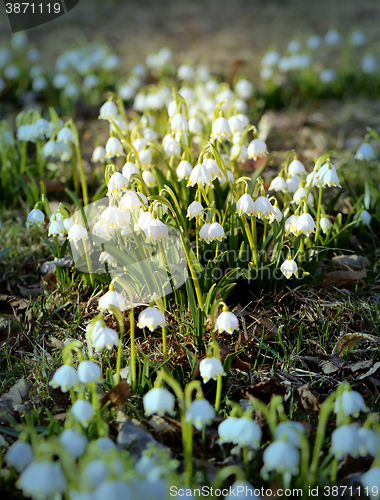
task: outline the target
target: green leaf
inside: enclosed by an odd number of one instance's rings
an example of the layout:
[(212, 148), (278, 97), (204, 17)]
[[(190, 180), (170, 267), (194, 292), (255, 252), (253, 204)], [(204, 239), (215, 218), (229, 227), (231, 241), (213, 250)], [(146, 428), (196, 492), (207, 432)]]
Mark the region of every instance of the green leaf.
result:
[(5, 249), (1, 251), (0, 252), (0, 258), (4, 256), (10, 251), (12, 247), (9, 247)]

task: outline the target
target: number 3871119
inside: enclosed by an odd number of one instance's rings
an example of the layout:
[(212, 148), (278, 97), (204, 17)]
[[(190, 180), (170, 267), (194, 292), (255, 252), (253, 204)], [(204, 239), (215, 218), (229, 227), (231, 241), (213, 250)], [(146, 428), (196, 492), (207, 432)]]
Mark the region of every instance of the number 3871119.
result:
[(6, 14), (26, 14), (24, 13), (32, 14), (37, 13), (35, 14), (42, 13), (52, 13), (56, 14), (60, 13), (61, 9), (61, 3), (39, 3), (41, 4), (35, 3), (6, 3)]

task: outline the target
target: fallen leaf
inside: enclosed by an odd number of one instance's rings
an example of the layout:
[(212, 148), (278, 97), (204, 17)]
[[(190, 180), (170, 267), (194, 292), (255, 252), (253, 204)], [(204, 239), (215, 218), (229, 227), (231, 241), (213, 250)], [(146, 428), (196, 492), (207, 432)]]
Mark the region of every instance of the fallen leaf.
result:
[(301, 403), (304, 409), (306, 410), (319, 411), (322, 404), (318, 400), (316, 396), (311, 392), (309, 388), (310, 384), (308, 383), (296, 389), (296, 394), (297, 398)]
[(365, 361), (360, 361), (355, 363), (351, 363), (348, 367), (349, 369), (355, 373), (356, 372), (360, 370), (371, 368), (373, 365), (373, 359)]
[(111, 402), (109, 407), (117, 408), (123, 405), (126, 401), (128, 397), (130, 386), (125, 379), (121, 379), (118, 384), (114, 387), (107, 393), (103, 397), (101, 401), (101, 406), (105, 405), (109, 401)]
[(122, 447), (128, 450), (128, 452), (138, 458), (140, 458), (147, 446), (151, 443), (162, 448), (167, 449), (162, 444), (155, 440), (151, 433), (146, 430), (141, 424), (140, 422), (134, 419), (127, 419), (124, 423), (117, 437), (117, 441), (118, 447)]
[(356, 346), (363, 341), (367, 341), (376, 343), (380, 343), (380, 339), (372, 335), (355, 332), (356, 333), (347, 333), (340, 337), (338, 341), (334, 347), (332, 354), (340, 357), (348, 351), (352, 349)]
[(15, 384), (11, 388), (8, 393), (3, 394), (0, 398), (0, 423), (4, 424), (8, 423), (7, 415), (15, 418), (17, 413), (24, 411), (24, 405), (27, 400), (29, 392), (33, 384), (29, 381), (25, 382), (26, 381), (22, 378)]
[(322, 282), (322, 289), (327, 291), (336, 289), (345, 288), (352, 288), (357, 281), (364, 279), (368, 275), (365, 269), (361, 270), (355, 271), (352, 270), (344, 271), (335, 271), (327, 274), (324, 278)]
[(245, 396), (249, 399), (250, 395), (268, 404), (270, 401), (273, 395), (278, 395), (285, 396), (287, 389), (284, 385), (281, 384), (274, 379), (270, 379), (258, 383), (250, 387), (244, 391)]
[(336, 269), (347, 270), (351, 269), (352, 270), (359, 270), (364, 269), (369, 266), (369, 261), (367, 257), (363, 256), (359, 256), (355, 254), (356, 255), (340, 255), (332, 258), (333, 265)]
[(162, 416), (154, 415), (148, 422), (155, 432), (159, 437), (161, 441), (170, 446), (177, 444), (178, 446), (181, 442), (182, 438), (181, 439), (182, 431), (181, 422), (178, 421), (167, 416)]
[(238, 369), (248, 373), (253, 369), (254, 365), (244, 361), (238, 355), (234, 358), (235, 360), (235, 362)]
[[(17, 325), (17, 322), (25, 327), (25, 333), (29, 335), (34, 330), (35, 317), (32, 309), (29, 305), (29, 301), (23, 298), (5, 294), (0, 294), (0, 314), (6, 316), (13, 324), (12, 328), (14, 332), (18, 333), (20, 329), (20, 325)], [(0, 339), (2, 338), (1, 334), (8, 336), (8, 321), (4, 332), (4, 325), (0, 328)]]
[(367, 371), (367, 372), (363, 374), (358, 377), (358, 380), (363, 379), (372, 375), (380, 368), (380, 362), (376, 362), (371, 369)]

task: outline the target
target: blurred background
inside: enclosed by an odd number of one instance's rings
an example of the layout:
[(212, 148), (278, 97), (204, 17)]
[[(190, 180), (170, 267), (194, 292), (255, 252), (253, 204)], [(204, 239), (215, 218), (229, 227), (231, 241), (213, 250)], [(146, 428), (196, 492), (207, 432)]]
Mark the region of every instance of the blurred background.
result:
[[(203, 61), (209, 63), (213, 71), (226, 73), (227, 68), (239, 60), (244, 70), (255, 69), (270, 44), (279, 51), (293, 38), (300, 34), (314, 33), (323, 36), (331, 26), (345, 32), (355, 28), (364, 31), (371, 42), (373, 51), (380, 54), (380, 2), (376, 0), (221, 0), (80, 0), (79, 4), (71, 11), (62, 17), (44, 25), (28, 30), (29, 40), (36, 44), (41, 51), (45, 60), (54, 63), (57, 54), (78, 43), (85, 37), (91, 41), (100, 40), (110, 44), (123, 63), (129, 64), (144, 60), (147, 54), (164, 46), (171, 48), (176, 59), (181, 62), (187, 59), (194, 62)], [(11, 33), (3, 2), (0, 2), (0, 41), (8, 40)]]

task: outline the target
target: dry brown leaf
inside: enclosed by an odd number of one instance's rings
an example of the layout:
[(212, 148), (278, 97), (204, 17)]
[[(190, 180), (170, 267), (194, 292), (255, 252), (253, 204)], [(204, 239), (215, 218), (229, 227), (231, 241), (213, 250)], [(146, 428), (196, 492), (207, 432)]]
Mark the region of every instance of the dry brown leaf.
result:
[(107, 393), (103, 397), (101, 401), (101, 406), (105, 405), (109, 400), (110, 402), (109, 408), (117, 408), (123, 405), (127, 399), (129, 394), (130, 386), (125, 379), (121, 379), (118, 384), (114, 387)]
[(356, 282), (365, 278), (366, 278), (367, 274), (366, 270), (364, 268), (363, 270), (353, 271), (354, 270), (342, 271), (337, 271), (329, 273), (325, 276), (322, 282), (322, 289), (327, 291), (342, 288), (352, 288)]
[(244, 371), (248, 373), (253, 369), (254, 365), (244, 361), (237, 355), (235, 358), (236, 365), (238, 369)]
[(316, 396), (311, 392), (309, 388), (310, 384), (309, 383), (297, 388), (296, 393), (300, 402), (305, 410), (320, 411), (321, 404), (318, 400)]
[(340, 337), (338, 341), (334, 347), (332, 354), (340, 357), (348, 351), (352, 349), (356, 346), (363, 341), (367, 341), (376, 343), (380, 343), (380, 339), (371, 335), (356, 332), (354, 333), (349, 333), (345, 334), (341, 337)]
[(48, 378), (48, 382), (47, 386), (49, 395), (58, 409), (65, 409), (69, 407), (71, 403), (71, 399), (69, 393), (63, 393), (59, 387), (57, 388), (53, 388), (49, 383), (52, 379), (54, 375), (55, 371), (56, 370), (54, 370), (49, 373)]
[(363, 256), (359, 256), (355, 254), (356, 255), (341, 255), (337, 256), (332, 259), (333, 266), (337, 269), (345, 270), (349, 269), (354, 270), (360, 270), (365, 268), (369, 266), (369, 261), (367, 257)]
[(373, 359), (365, 361), (360, 361), (355, 363), (351, 363), (348, 367), (349, 369), (355, 373), (356, 372), (360, 370), (371, 368), (373, 365)]
[(7, 415), (11, 416), (15, 419), (16, 413), (21, 412), (27, 409), (25, 405), (28, 397), (29, 392), (33, 384), (29, 381), (26, 382), (23, 378), (11, 387), (8, 393), (3, 394), (0, 398), (0, 423), (5, 424), (9, 423), (7, 417)]
[(376, 372), (380, 367), (380, 362), (376, 362), (371, 369), (367, 372), (359, 376), (358, 379), (363, 379), (370, 376)]
[(244, 392), (245, 397), (249, 399), (250, 395), (268, 404), (270, 401), (273, 395), (278, 395), (285, 396), (287, 389), (285, 385), (281, 384), (274, 379), (270, 379), (261, 382), (250, 387)]

